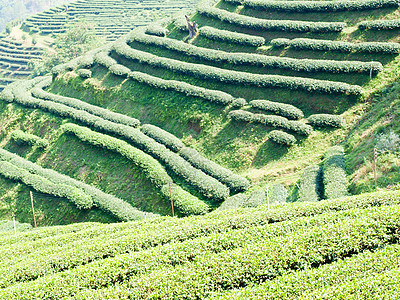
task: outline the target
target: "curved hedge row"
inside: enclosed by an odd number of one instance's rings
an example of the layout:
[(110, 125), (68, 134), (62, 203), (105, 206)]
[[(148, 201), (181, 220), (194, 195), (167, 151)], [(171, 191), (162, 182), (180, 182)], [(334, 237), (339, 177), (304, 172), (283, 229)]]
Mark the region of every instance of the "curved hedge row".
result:
[(92, 75), (92, 71), (87, 69), (79, 69), (75, 72), (82, 78), (90, 78)]
[(395, 19), (391, 20), (385, 20), (365, 21), (358, 24), (358, 28), (361, 30), (395, 30), (400, 28), (400, 19)]
[(356, 52), (374, 53), (391, 54), (395, 54), (400, 53), (400, 44), (396, 43), (386, 42), (369, 42), (355, 43), (339, 41), (323, 40), (300, 38), (292, 39), (281, 38), (277, 39), (273, 39), (270, 43), (273, 47), (286, 47), (288, 46), (296, 50), (327, 51), (335, 51), (347, 53)]
[(44, 139), (32, 134), (29, 134), (20, 130), (14, 130), (11, 134), (11, 139), (13, 139), (16, 143), (21, 144), (27, 144), (32, 146), (36, 146), (43, 149), (47, 147), (50, 143), (45, 139)]
[(174, 152), (178, 152), (179, 151), (185, 146), (183, 142), (178, 138), (172, 134), (156, 126), (149, 124), (145, 124), (141, 126), (141, 131), (158, 142), (164, 145)]
[(327, 60), (301, 59), (289, 58), (246, 53), (233, 53), (200, 47), (173, 39), (163, 38), (147, 35), (139, 31), (135, 31), (129, 37), (128, 43), (133, 41), (148, 45), (160, 47), (193, 57), (212, 62), (227, 63), (237, 65), (248, 65), (266, 68), (273, 68), (296, 71), (297, 72), (315, 72), (344, 73), (365, 73), (370, 74), (371, 70), (375, 74), (381, 71), (384, 68), (380, 62), (341, 61)]
[[(149, 155), (121, 140), (102, 134), (93, 131), (87, 128), (72, 124), (71, 123), (62, 125), (62, 129), (67, 133), (73, 134), (83, 141), (118, 153), (130, 160), (143, 171), (153, 184), (158, 188), (164, 199), (169, 202), (171, 195), (169, 187), (169, 184), (172, 180), (160, 163)], [(196, 197), (185, 191), (174, 183), (173, 187), (172, 198), (174, 202), (174, 206), (185, 216), (193, 214), (205, 214), (209, 209), (208, 205), (203, 202)]]
[(278, 115), (294, 120), (303, 118), (304, 116), (303, 112), (299, 109), (292, 105), (276, 102), (274, 102), (266, 100), (253, 100), (248, 103), (254, 108), (260, 109), (262, 110), (272, 112)]
[[(17, 167), (22, 168), (36, 175), (40, 176), (57, 184), (58, 185), (65, 184), (82, 190), (93, 199), (94, 204), (101, 209), (110, 213), (120, 220), (125, 221), (142, 219), (145, 217), (144, 213), (138, 210), (123, 200), (109, 194), (107, 194), (96, 188), (82, 182), (61, 174), (53, 170), (43, 168), (31, 162), (0, 148), (0, 159), (8, 162)], [(146, 217), (150, 218), (158, 216), (147, 212)]]
[(82, 110), (80, 110), (57, 103), (49, 101), (37, 99), (30, 96), (27, 91), (27, 87), (33, 85), (36, 80), (22, 82), (26, 86), (21, 88), (21, 82), (19, 82), (19, 87), (12, 84), (6, 89), (6, 94), (11, 93), (12, 98), (6, 98), (4, 93), (0, 94), (0, 98), (10, 102), (14, 101), (23, 105), (35, 108), (40, 108), (63, 117), (68, 117), (94, 127), (103, 131), (112, 133), (126, 138), (132, 142), (139, 148), (161, 161), (172, 171), (190, 184), (198, 189), (198, 191), (206, 197), (218, 201), (223, 200), (229, 196), (229, 189), (223, 184), (199, 170), (193, 167), (181, 157), (169, 150), (163, 145), (150, 138), (135, 128), (124, 125), (111, 122)]
[(347, 175), (345, 169), (345, 156), (343, 147), (339, 146), (334, 146), (327, 150), (324, 156), (324, 160), (322, 164), (323, 179), (324, 193), (324, 198), (327, 199), (339, 198), (348, 195), (347, 186)]
[(290, 146), (295, 144), (297, 142), (296, 138), (292, 135), (288, 133), (284, 132), (280, 130), (272, 130), (268, 135), (268, 139), (274, 142), (274, 143), (281, 144), (286, 146)]
[(343, 118), (339, 115), (323, 114), (316, 114), (309, 116), (307, 119), (310, 124), (315, 127), (335, 127), (337, 128), (342, 126), (344, 122)]
[(145, 31), (146, 34), (162, 37), (165, 37), (170, 32), (166, 28), (158, 24), (152, 24), (148, 26), (146, 26)]
[(93, 105), (87, 103), (76, 98), (66, 97), (50, 93), (42, 90), (51, 84), (51, 78), (47, 78), (45, 80), (35, 86), (31, 91), (33, 96), (40, 99), (49, 100), (54, 102), (59, 103), (81, 110), (85, 111), (100, 117), (106, 120), (125, 125), (135, 127), (135, 128), (140, 125), (140, 121), (136, 119), (122, 114), (116, 113), (100, 107)]
[(16, 181), (20, 181), (36, 190), (37, 191), (46, 194), (48, 194), (67, 199), (76, 205), (80, 209), (90, 209), (93, 205), (93, 199), (83, 191), (75, 187), (60, 183), (56, 184), (41, 176), (33, 174), (22, 168), (17, 167), (10, 163), (6, 161), (0, 161), (0, 174), (5, 177), (12, 180)]
[(186, 147), (180, 150), (179, 154), (192, 164), (195, 167), (200, 169), (209, 175), (215, 178), (221, 182), (229, 187), (231, 191), (235, 193), (246, 190), (250, 187), (250, 182), (245, 178), (235, 174), (231, 171), (217, 164), (212, 161), (207, 159), (199, 154), (196, 150), (191, 148)]
[(298, 13), (311, 12), (328, 12), (351, 11), (373, 10), (383, 8), (396, 8), (400, 5), (398, 0), (386, 0), (342, 1), (344, 0), (338, 1), (276, 1), (254, 0), (225, 0), (223, 1), (236, 3), (239, 2), (243, 5), (251, 8), (272, 11), (278, 11)]
[(208, 3), (203, 3), (196, 8), (199, 14), (238, 26), (258, 30), (280, 31), (287, 32), (316, 32), (320, 33), (327, 32), (341, 32), (345, 26), (346, 28), (346, 23), (340, 22), (309, 22), (303, 21), (281, 20), (269, 20), (256, 18), (237, 14), (238, 13), (232, 13), (212, 6)]
[(301, 202), (308, 201), (315, 202), (320, 200), (321, 188), (321, 176), (322, 174), (320, 166), (316, 165), (312, 165), (305, 168), (300, 178), (299, 183), (299, 188), (298, 192), (299, 192), (297, 201)]
[(263, 37), (246, 34), (234, 32), (233, 31), (223, 30), (208, 26), (202, 26), (198, 31), (200, 36), (203, 36), (211, 40), (221, 41), (231, 43), (239, 44), (249, 46), (257, 47), (261, 46), (265, 44), (265, 40)]
[(332, 94), (341, 93), (360, 95), (362, 91), (361, 86), (351, 85), (346, 83), (297, 77), (293, 77), (276, 75), (265, 75), (234, 71), (198, 64), (184, 62), (168, 58), (157, 56), (149, 53), (134, 49), (128, 46), (125, 41), (120, 40), (113, 44), (113, 49), (120, 55), (125, 57), (151, 66), (163, 68), (175, 72), (192, 75), (205, 80), (212, 80), (226, 83), (243, 84), (247, 84), (260, 87), (268, 87), (285, 88), (295, 90), (303, 90), (309, 92), (315, 92)]
[[(198, 97), (211, 102), (226, 105), (232, 102), (235, 98), (229, 94), (221, 91), (216, 90), (212, 90), (201, 87), (195, 86), (184, 82), (173, 80), (167, 80), (153, 76), (149, 75), (145, 73), (135, 71), (130, 73), (129, 71), (128, 78), (137, 82), (146, 84), (156, 88), (167, 90), (172, 90), (176, 92), (182, 93), (188, 96)], [(117, 61), (108, 56), (106, 52), (102, 52), (95, 56), (95, 61), (99, 64), (104, 66), (109, 69), (116, 65)], [(113, 69), (114, 73), (119, 70)], [(121, 65), (117, 65), (119, 66), (124, 67)]]
[(296, 132), (303, 135), (309, 135), (312, 131), (312, 127), (306, 124), (299, 121), (293, 121), (281, 116), (270, 115), (258, 114), (254, 114), (250, 112), (242, 110), (233, 110), (228, 114), (228, 118), (238, 121), (259, 123), (263, 124), (267, 126), (284, 129)]

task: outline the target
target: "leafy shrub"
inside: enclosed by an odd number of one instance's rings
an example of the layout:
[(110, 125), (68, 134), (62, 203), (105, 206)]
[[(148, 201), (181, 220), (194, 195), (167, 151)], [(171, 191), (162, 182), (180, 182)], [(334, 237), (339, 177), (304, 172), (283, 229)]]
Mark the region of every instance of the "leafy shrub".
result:
[(349, 73), (354, 72), (358, 73), (362, 72), (370, 74), (371, 69), (374, 75), (383, 69), (382, 63), (376, 62), (344, 61), (325, 60), (299, 59), (263, 55), (248, 53), (234, 53), (200, 47), (173, 39), (163, 38), (147, 35), (143, 32), (138, 30), (132, 33), (129, 37), (129, 41), (134, 41), (148, 45), (153, 45), (160, 47), (193, 57), (208, 61), (222, 63), (226, 63), (238, 65), (248, 65), (266, 68), (280, 69), (307, 72), (312, 72)]
[(145, 31), (146, 34), (162, 37), (163, 37), (167, 36), (169, 32), (168, 29), (167, 29), (162, 26), (158, 24), (150, 24), (152, 25), (146, 26)]
[[(14, 231), (14, 222), (12, 221), (3, 220), (1, 221), (0, 222), (0, 232), (5, 232)], [(18, 232), (22, 232), (27, 231), (32, 229), (32, 227), (30, 224), (26, 223), (20, 223), (17, 221), (15, 221), (15, 225), (17, 233)]]
[(249, 195), (243, 193), (239, 193), (235, 195), (230, 197), (223, 202), (215, 211), (221, 211), (231, 209), (236, 209), (244, 206), (246, 202), (249, 197)]
[(85, 69), (79, 69), (76, 71), (78, 75), (82, 78), (89, 78), (93, 75), (92, 74), (91, 70)]
[(358, 28), (361, 30), (395, 30), (400, 28), (400, 19), (394, 19), (390, 20), (385, 20), (365, 21), (358, 24)]
[(341, 93), (359, 95), (362, 91), (361, 87), (340, 82), (336, 82), (306, 78), (275, 75), (254, 74), (223, 69), (205, 65), (184, 62), (168, 58), (158, 56), (129, 47), (123, 39), (113, 44), (113, 49), (120, 55), (147, 65), (163, 68), (175, 72), (192, 75), (201, 79), (217, 81), (226, 83), (241, 84), (247, 84), (259, 87), (267, 87), (286, 88), (294, 90), (303, 90), (309, 92), (315, 92), (332, 94)]
[(244, 202), (242, 207), (257, 207), (265, 203), (266, 201), (266, 193), (264, 189), (259, 189), (257, 190), (252, 192), (248, 198)]
[(32, 134), (29, 134), (20, 130), (16, 130), (11, 133), (11, 139), (12, 139), (17, 143), (23, 145), (23, 144), (34, 145), (40, 148), (44, 149), (49, 145), (48, 141), (37, 136)]
[(235, 120), (235, 121), (250, 122), (258, 123), (275, 128), (286, 129), (303, 135), (307, 135), (311, 134), (312, 130), (311, 126), (301, 122), (297, 121), (293, 121), (281, 116), (270, 115), (260, 114), (254, 114), (250, 112), (241, 110), (234, 110), (228, 113), (228, 118)]
[[(121, 140), (102, 134), (93, 131), (87, 128), (72, 124), (65, 124), (61, 126), (66, 133), (73, 134), (83, 141), (118, 153), (130, 160), (137, 166), (142, 169), (146, 176), (157, 187), (164, 198), (169, 202), (171, 195), (170, 196), (169, 184), (172, 180), (160, 163), (153, 158), (151, 156)], [(180, 187), (174, 184), (172, 189), (172, 198), (176, 207), (180, 213), (186, 216), (193, 214), (205, 214), (208, 210), (208, 206), (196, 197), (185, 191)]]
[(25, 169), (19, 168), (15, 166), (11, 163), (6, 161), (0, 161), (0, 174), (9, 179), (16, 181), (20, 181), (36, 190), (37, 191), (46, 194), (54, 195), (55, 196), (65, 198), (69, 200), (76, 205), (79, 209), (88, 209), (93, 206), (93, 202), (92, 198), (83, 191), (75, 187), (63, 184), (56, 184), (41, 176), (31, 173)]
[(400, 136), (395, 133), (391, 131), (387, 134), (383, 133), (379, 134), (376, 138), (376, 143), (375, 147), (379, 153), (391, 152), (395, 153), (399, 151), (400, 141)]
[(272, 203), (285, 203), (288, 195), (288, 192), (284, 185), (280, 184), (274, 184), (270, 186), (269, 186), (266, 191), (267, 197), (267, 202)]
[(239, 98), (235, 99), (232, 103), (232, 107), (235, 108), (240, 108), (246, 105), (247, 105), (247, 103), (246, 99), (242, 98)]
[(281, 1), (272, 1), (250, 0), (245, 0), (241, 1), (235, 0), (226, 0), (224, 1), (238, 3), (239, 2), (248, 7), (270, 11), (278, 11), (298, 13), (311, 12), (329, 12), (352, 11), (356, 11), (371, 10), (383, 8), (388, 8), (392, 7), (396, 8), (400, 5), (397, 0), (378, 0), (356, 1), (289, 1), (285, 2)]
[(299, 187), (299, 196), (297, 201), (310, 201), (315, 202), (321, 200), (321, 176), (322, 174), (320, 166), (316, 165), (312, 165), (304, 169), (304, 170), (300, 178)]
[(208, 26), (204, 26), (199, 29), (199, 35), (207, 38), (211, 40), (223, 41), (224, 42), (239, 44), (249, 46), (259, 47), (265, 44), (265, 40), (263, 37), (246, 34), (234, 32), (233, 31), (223, 30)]
[(145, 124), (141, 126), (141, 131), (145, 134), (154, 139), (158, 142), (164, 145), (174, 152), (177, 152), (181, 150), (184, 146), (183, 142), (178, 138), (172, 134), (156, 126), (149, 124)]
[(309, 116), (307, 119), (310, 124), (315, 127), (341, 127), (344, 121), (342, 117), (338, 115), (324, 114), (316, 114)]
[[(400, 46), (398, 43), (382, 42), (369, 42), (355, 43), (339, 41), (323, 40), (309, 39), (305, 38), (287, 39), (279, 38), (281, 39), (275, 39), (270, 42), (273, 47), (286, 47), (288, 46), (296, 50), (327, 51), (334, 51), (347, 53), (356, 52), (374, 53), (391, 54), (396, 54), (400, 52)], [(371, 64), (371, 67), (376, 68), (378, 65)]]
[(88, 112), (107, 120), (118, 123), (134, 127), (138, 127), (140, 125), (140, 121), (134, 118), (121, 114), (110, 111), (107, 109), (96, 106), (85, 102), (75, 98), (61, 96), (44, 91), (43, 89), (51, 84), (51, 79), (46, 77), (43, 81), (36, 85), (31, 91), (33, 96), (44, 100), (48, 100), (59, 103), (64, 104), (71, 107)]
[(292, 105), (276, 102), (274, 102), (266, 100), (252, 100), (249, 104), (254, 108), (256, 108), (267, 111), (272, 112), (278, 115), (294, 120), (303, 118), (304, 116), (303, 112), (299, 109)]
[(179, 154), (192, 164), (195, 167), (200, 169), (209, 175), (215, 178), (222, 183), (229, 187), (232, 192), (235, 193), (246, 190), (250, 187), (249, 181), (245, 178), (235, 174), (229, 170), (200, 155), (196, 150), (191, 148), (185, 147), (180, 150)]
[(269, 139), (275, 143), (284, 145), (289, 146), (293, 145), (294, 144), (297, 142), (296, 138), (292, 135), (282, 131), (278, 130), (272, 130), (268, 135), (268, 139)]
[(309, 22), (303, 21), (281, 20), (269, 20), (256, 18), (237, 14), (238, 13), (233, 13), (211, 6), (208, 2), (203, 2), (196, 8), (199, 14), (238, 26), (256, 30), (266, 30), (273, 31), (294, 32), (340, 32), (346, 25), (346, 23), (340, 22)]
[(334, 146), (327, 150), (324, 156), (324, 160), (322, 164), (324, 195), (325, 199), (337, 198), (342, 197), (348, 195), (347, 186), (347, 181), (345, 167), (345, 156), (343, 147), (339, 146)]

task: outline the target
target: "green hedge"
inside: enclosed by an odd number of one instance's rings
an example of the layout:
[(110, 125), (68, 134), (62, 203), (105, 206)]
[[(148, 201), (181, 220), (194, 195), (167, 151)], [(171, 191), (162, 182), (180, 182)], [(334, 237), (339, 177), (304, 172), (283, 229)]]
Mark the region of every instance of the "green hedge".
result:
[(156, 126), (149, 124), (145, 124), (141, 126), (141, 131), (145, 134), (154, 139), (158, 142), (164, 145), (174, 152), (178, 152), (179, 151), (185, 146), (181, 140), (172, 134)]
[[(62, 129), (68, 133), (73, 134), (83, 141), (118, 153), (130, 160), (145, 173), (147, 178), (156, 186), (163, 197), (169, 203), (171, 195), (169, 188), (169, 184), (172, 180), (160, 163), (149, 155), (138, 149), (131, 146), (127, 143), (121, 140), (102, 134), (93, 131), (87, 128), (72, 124), (63, 124)], [(203, 202), (196, 197), (185, 191), (174, 183), (172, 186), (172, 197), (174, 202), (174, 206), (181, 214), (185, 216), (193, 214), (205, 214), (209, 209), (208, 205)]]
[(288, 46), (296, 50), (300, 50), (323, 51), (325, 52), (330, 51), (334, 51), (348, 53), (354, 52), (373, 53), (392, 54), (396, 54), (400, 52), (400, 44), (396, 43), (386, 42), (369, 42), (355, 43), (339, 41), (321, 40), (302, 38), (291, 39), (293, 40), (282, 38), (277, 39), (273, 39), (270, 43), (273, 47), (286, 47)]
[[(218, 291), (229, 290), (261, 283), (272, 280), (286, 274), (332, 263), (333, 258), (337, 260), (366, 251), (371, 250), (393, 243), (397, 238), (397, 232), (400, 227), (400, 212), (399, 206), (375, 209), (355, 210), (350, 212), (326, 215), (325, 220), (321, 219), (310, 218), (308, 226), (296, 226), (291, 223), (294, 228), (288, 232), (277, 234), (269, 231), (265, 227), (240, 238), (234, 234), (222, 240), (234, 241), (243, 243), (241, 247), (229, 248), (225, 251), (217, 253), (210, 251), (196, 255), (196, 259), (192, 261), (188, 258), (184, 257), (176, 263), (167, 262), (156, 269), (145, 273), (139, 272), (126, 280), (122, 279), (116, 284), (112, 283), (102, 289), (95, 289), (89, 288), (74, 295), (79, 299), (138, 299), (145, 295), (153, 299), (203, 299)], [(210, 249), (224, 249), (224, 241)]]
[(383, 20), (369, 21), (365, 21), (358, 24), (358, 28), (361, 30), (396, 30), (400, 28), (400, 19), (395, 19), (391, 20)]
[(216, 63), (227, 63), (237, 65), (248, 65), (266, 68), (270, 68), (312, 73), (314, 72), (345, 73), (365, 73), (370, 74), (371, 69), (374, 75), (383, 69), (382, 63), (376, 62), (342, 61), (326, 60), (298, 59), (263, 55), (248, 53), (233, 53), (200, 47), (173, 39), (157, 37), (145, 34), (143, 31), (136, 30), (130, 35), (128, 42), (135, 41), (146, 45), (150, 45), (164, 48), (170, 50), (189, 56)]
[[(7, 151), (0, 148), (0, 159), (8, 162), (19, 168), (22, 168), (36, 175), (44, 178), (58, 185), (67, 185), (82, 190), (93, 199), (94, 204), (101, 209), (113, 214), (117, 218), (123, 221), (136, 220), (144, 218), (144, 213), (134, 208), (126, 202), (112, 195), (105, 193), (94, 187), (49, 169), (44, 169), (33, 163)], [(147, 213), (147, 217), (151, 218), (158, 215)]]
[(233, 31), (223, 30), (208, 26), (204, 26), (198, 29), (199, 35), (207, 38), (211, 40), (221, 41), (229, 43), (239, 44), (241, 45), (257, 47), (261, 46), (265, 44), (265, 40), (263, 37), (246, 34), (234, 32)]
[(212, 6), (206, 2), (201, 4), (196, 8), (199, 14), (238, 26), (255, 30), (262, 30), (288, 32), (316, 32), (320, 33), (329, 32), (341, 32), (346, 25), (346, 23), (340, 22), (309, 22), (303, 21), (281, 20), (272, 20), (262, 19), (236, 14), (238, 13), (232, 13)]
[[(137, 82), (146, 84), (153, 87), (166, 90), (172, 90), (176, 92), (182, 93), (188, 96), (198, 97), (203, 99), (214, 103), (226, 105), (232, 102), (235, 98), (229, 94), (221, 91), (208, 89), (192, 85), (184, 82), (173, 80), (167, 80), (153, 76), (140, 72), (131, 72), (128, 74), (128, 78)], [(110, 68), (117, 64), (115, 60), (109, 57), (107, 53), (100, 53), (96, 58), (96, 62), (108, 68)], [(113, 68), (114, 72), (117, 71)]]
[(326, 151), (322, 165), (323, 182), (324, 194), (325, 199), (337, 198), (342, 197), (348, 195), (347, 186), (347, 175), (345, 169), (345, 156), (343, 147), (339, 146), (335, 146), (330, 148)]
[(146, 26), (145, 31), (146, 34), (162, 37), (164, 37), (168, 35), (169, 31), (164, 27), (158, 24), (152, 24), (148, 26)]
[(267, 199), (267, 203), (271, 204), (272, 203), (285, 203), (288, 195), (288, 191), (287, 190), (283, 184), (274, 184), (270, 186), (268, 186), (266, 191)]
[(51, 78), (47, 78), (45, 80), (35, 86), (31, 91), (33, 96), (45, 100), (49, 100), (58, 103), (66, 105), (77, 109), (82, 110), (100, 117), (107, 120), (117, 123), (123, 124), (128, 126), (137, 127), (140, 125), (140, 121), (134, 118), (121, 114), (110, 111), (107, 109), (92, 105), (78, 99), (74, 98), (61, 96), (44, 91), (43, 89), (51, 84)]
[(31, 187), (37, 191), (46, 194), (48, 194), (67, 199), (77, 206), (80, 209), (90, 209), (93, 205), (93, 201), (92, 197), (87, 194), (82, 190), (72, 186), (64, 184), (51, 182), (51, 181), (41, 176), (31, 173), (27, 170), (16, 166), (9, 162), (5, 161), (0, 161), (0, 174), (5, 177), (12, 180), (21, 182)]
[(223, 0), (226, 2), (240, 3), (248, 7), (270, 11), (277, 11), (297, 13), (312, 12), (329, 12), (354, 11), (373, 10), (383, 8), (396, 8), (400, 5), (398, 0), (388, 0), (346, 1), (340, 0), (342, 1), (276, 1), (254, 0), (245, 0), (241, 1), (235, 0)]
[(297, 142), (296, 138), (292, 135), (288, 133), (284, 132), (280, 130), (272, 130), (268, 135), (268, 139), (274, 142), (274, 143), (281, 144), (286, 146), (290, 146), (295, 144)]
[(207, 159), (199, 154), (195, 149), (185, 147), (180, 150), (179, 154), (192, 164), (195, 167), (200, 169), (209, 175), (215, 178), (222, 183), (229, 187), (232, 192), (235, 193), (249, 189), (250, 185), (249, 181), (245, 178), (235, 174), (231, 171), (217, 164), (212, 161)]
[(321, 184), (322, 184), (321, 179), (322, 172), (321, 171), (321, 167), (317, 165), (313, 165), (304, 169), (304, 170), (300, 178), (299, 183), (298, 197), (297, 201), (313, 201), (315, 202), (321, 200), (321, 191), (322, 193)]
[(274, 102), (266, 100), (253, 100), (248, 103), (254, 108), (260, 109), (262, 110), (272, 112), (278, 115), (294, 120), (303, 118), (304, 116), (303, 112), (299, 109), (292, 105), (276, 102)]
[(91, 70), (85, 69), (79, 69), (75, 72), (82, 78), (89, 78), (93, 75), (92, 74)]
[(310, 124), (315, 127), (335, 127), (337, 128), (342, 126), (344, 122), (344, 121), (342, 117), (338, 115), (324, 114), (316, 114), (309, 116), (307, 119)]
[(48, 147), (49, 143), (46, 139), (43, 139), (35, 135), (31, 134), (29, 134), (20, 130), (14, 130), (11, 134), (11, 139), (13, 139), (16, 143), (21, 144), (26, 144), (40, 148), (44, 149)]
[(135, 128), (109, 121), (82, 110), (78, 110), (58, 103), (34, 98), (27, 93), (27, 88), (34, 84), (35, 80), (31, 81), (19, 82), (19, 86), (13, 85), (9, 86), (15, 96), (13, 101), (29, 107), (40, 108), (63, 117), (71, 118), (103, 131), (124, 137), (130, 141), (136, 146), (165, 164), (170, 170), (193, 186), (204, 196), (217, 201), (221, 201), (225, 199), (229, 196), (229, 189), (223, 184), (199, 170), (194, 168), (180, 156), (167, 149), (164, 145), (160, 144), (153, 139), (147, 136)]
[(304, 135), (309, 135), (312, 131), (312, 127), (306, 124), (299, 121), (293, 121), (281, 116), (270, 115), (258, 114), (254, 114), (250, 112), (242, 110), (234, 110), (228, 113), (228, 118), (238, 121), (247, 122), (252, 122), (259, 123), (275, 128), (279, 128), (288, 130)]
[(128, 46), (125, 41), (121, 40), (113, 44), (113, 49), (120, 55), (147, 65), (166, 69), (175, 72), (192, 75), (201, 79), (217, 81), (225, 83), (240, 84), (246, 84), (261, 87), (268, 87), (283, 88), (295, 90), (302, 90), (313, 93), (317, 92), (320, 93), (337, 94), (342, 93), (360, 95), (362, 91), (361, 87), (340, 82), (336, 82), (297, 77), (293, 77), (276, 75), (269, 75), (255, 74), (243, 72), (233, 71), (205, 65), (184, 62), (168, 58), (157, 56), (149, 53), (134, 49)]

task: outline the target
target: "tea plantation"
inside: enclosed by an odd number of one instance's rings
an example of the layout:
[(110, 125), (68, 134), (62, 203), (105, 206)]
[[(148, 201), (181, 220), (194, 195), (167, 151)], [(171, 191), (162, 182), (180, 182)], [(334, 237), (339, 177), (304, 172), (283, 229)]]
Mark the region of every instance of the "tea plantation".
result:
[[(201, 1), (192, 15), (186, 17), (178, 12), (195, 6), (194, 2), (163, 1), (77, 0), (28, 17), (18, 29), (43, 37), (59, 34), (83, 20), (95, 24), (96, 33), (110, 42), (53, 68), (51, 74), (33, 77), (28, 62), (45, 51), (40, 45), (29, 47), (4, 35), (0, 44), (4, 65), (0, 98), (0, 214), (0, 275), (0, 299), (397, 299), (399, 283), (400, 127), (399, 117), (400, 39), (399, 2), (395, 0), (282, 1), (244, 0)], [(18, 225), (14, 233), (13, 215)]]

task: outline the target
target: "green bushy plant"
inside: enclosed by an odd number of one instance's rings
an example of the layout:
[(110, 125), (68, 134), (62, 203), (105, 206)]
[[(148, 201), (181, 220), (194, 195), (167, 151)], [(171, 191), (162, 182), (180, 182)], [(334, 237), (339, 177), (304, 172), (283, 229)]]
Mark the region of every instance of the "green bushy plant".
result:
[(268, 139), (274, 142), (274, 143), (281, 144), (286, 146), (290, 146), (296, 143), (297, 142), (296, 138), (292, 135), (282, 131), (278, 130), (272, 130), (268, 135)]
[(348, 195), (347, 186), (347, 176), (345, 168), (345, 156), (343, 147), (339, 146), (329, 147), (324, 156), (324, 161), (322, 162), (322, 166), (324, 197), (326, 199), (337, 198), (342, 197)]
[(316, 114), (309, 116), (307, 119), (310, 124), (315, 127), (333, 127), (337, 128), (342, 126), (344, 122), (344, 120), (340, 115), (324, 114)]

